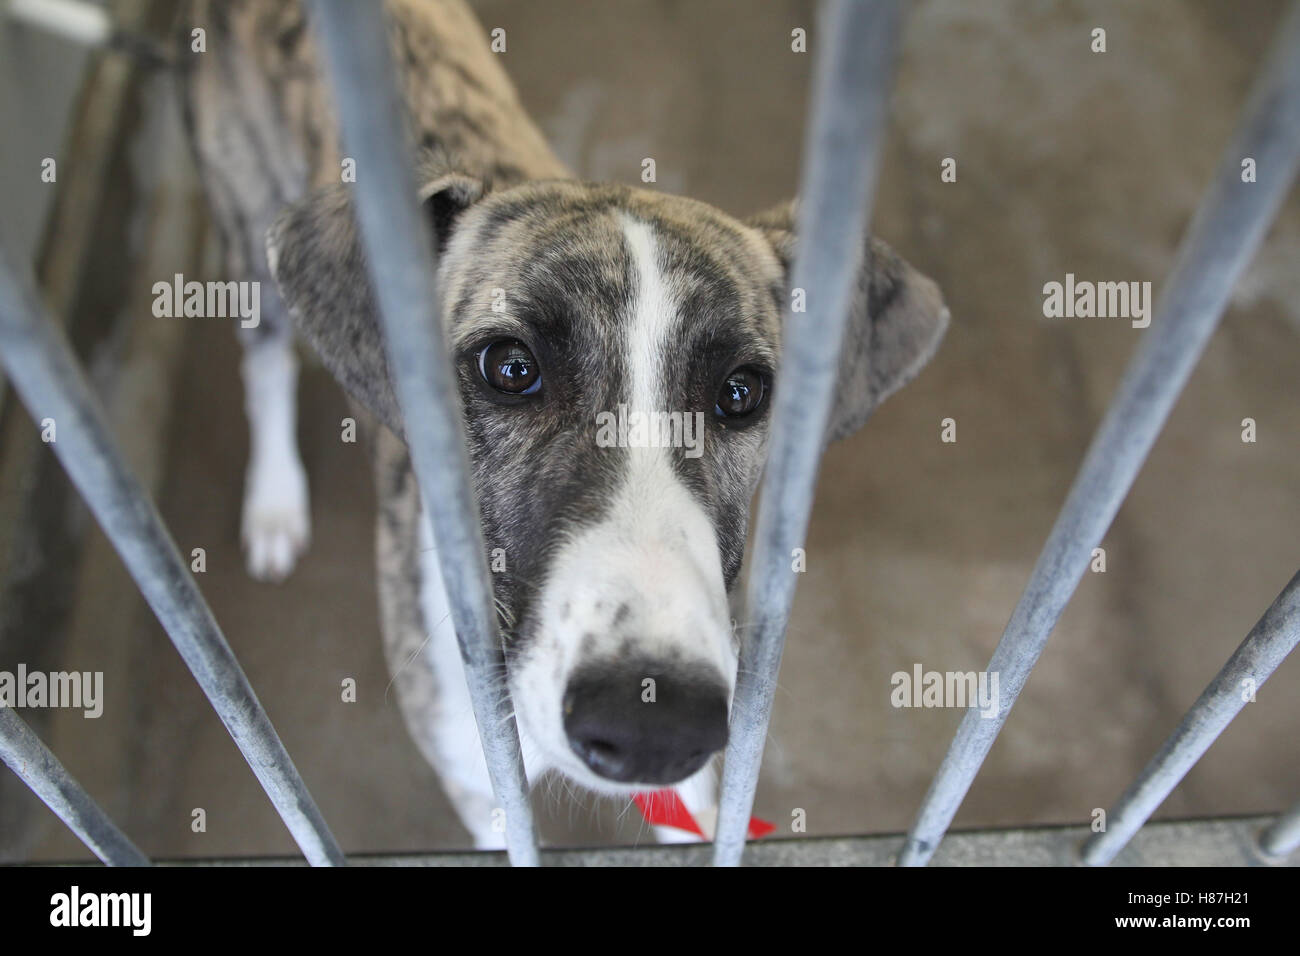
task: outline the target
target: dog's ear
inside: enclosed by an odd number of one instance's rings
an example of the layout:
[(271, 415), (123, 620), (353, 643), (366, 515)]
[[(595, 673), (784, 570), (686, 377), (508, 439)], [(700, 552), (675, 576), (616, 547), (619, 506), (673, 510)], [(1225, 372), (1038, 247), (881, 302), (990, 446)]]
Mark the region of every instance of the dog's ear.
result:
[[(268, 263), (295, 324), (343, 388), (400, 437), (405, 435), (387, 364), (384, 341), (353, 206), (352, 187), (340, 184), (324, 187), (283, 211), (277, 218), (267, 234)], [(452, 173), (438, 176), (421, 189), (419, 198), (430, 221), (436, 249), (439, 253), (446, 247), (460, 214), (483, 195), (483, 183), (466, 176)]]
[[(826, 435), (828, 441), (843, 438), (861, 427), (879, 403), (913, 378), (934, 354), (947, 328), (949, 315), (938, 286), (911, 266), (882, 241), (873, 237), (864, 249), (856, 290), (841, 353), (840, 377)], [(788, 286), (795, 248), (795, 202), (788, 202), (751, 218), (747, 223), (761, 232), (770, 243), (784, 269)], [(789, 309), (788, 287), (783, 306)]]

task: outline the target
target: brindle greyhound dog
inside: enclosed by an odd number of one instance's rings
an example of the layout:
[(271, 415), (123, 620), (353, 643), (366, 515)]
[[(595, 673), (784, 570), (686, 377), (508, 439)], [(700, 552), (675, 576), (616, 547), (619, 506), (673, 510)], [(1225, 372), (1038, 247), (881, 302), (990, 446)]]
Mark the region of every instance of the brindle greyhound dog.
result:
[[(697, 201), (648, 190), (573, 181), (522, 107), (488, 39), (462, 0), (391, 0), (386, 4), (400, 88), (423, 166), (420, 195), (437, 244), (441, 313), (458, 376), (470, 460), (488, 549), (498, 559), (493, 581), (505, 639), (507, 673), (530, 780), (551, 769), (598, 792), (616, 795), (673, 786), (689, 810), (706, 817), (714, 802), (711, 758), (724, 746), (740, 641), (728, 607), (744, 551), (749, 506), (763, 466), (795, 237), (793, 202), (743, 221)], [(295, 441), (296, 366), (289, 317), (354, 401), (368, 411), (379, 500), (377, 559), (384, 647), (406, 723), (479, 847), (500, 846), (492, 799), (428, 524), (406, 452), (342, 164), (334, 113), (302, 8), (284, 0), (196, 0), (185, 25), (207, 30), (207, 52), (188, 55), (183, 88), (187, 123), (234, 277), (264, 281), (261, 323), (245, 335), (243, 378), (252, 437), (242, 535), (254, 576), (286, 575), (309, 538), (307, 485)], [(866, 245), (827, 440), (856, 431), (877, 404), (916, 374), (937, 348), (949, 319), (938, 288), (876, 239)], [(703, 425), (694, 451), (621, 428), (618, 441), (601, 440), (601, 420), (612, 413), (654, 423), (673, 416)]]

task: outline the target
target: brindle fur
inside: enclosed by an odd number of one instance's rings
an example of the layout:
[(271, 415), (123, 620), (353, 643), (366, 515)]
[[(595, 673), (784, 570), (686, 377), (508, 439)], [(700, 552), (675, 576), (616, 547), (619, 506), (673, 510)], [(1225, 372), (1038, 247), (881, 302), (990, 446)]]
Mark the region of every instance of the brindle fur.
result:
[[(602, 517), (621, 476), (620, 458), (594, 442), (596, 413), (626, 401), (625, 318), (639, 281), (623, 235), (628, 220), (652, 226), (659, 268), (680, 309), (680, 337), (661, 367), (667, 408), (708, 411), (728, 371), (745, 364), (776, 372), (793, 238), (793, 206), (789, 203), (744, 223), (700, 202), (645, 190), (572, 181), (523, 110), (484, 33), (460, 0), (390, 0), (394, 50), (414, 141), (421, 150), (423, 199), (435, 230), (444, 321), (458, 372), (470, 458), (488, 547), (506, 549), (510, 571), (493, 576), (512, 667), (538, 653), (535, 608), (557, 546)], [(208, 55), (192, 57), (185, 93), (195, 148), (235, 267), (258, 277), (273, 272), (292, 307), (294, 322), (346, 390), (380, 421), (373, 449), (379, 502), (377, 546), (384, 645), (408, 727), (428, 758), (440, 763), (428, 729), (440, 718), (436, 679), (406, 665), (428, 633), (420, 610), (419, 505), (352, 212), (350, 187), (338, 183), (340, 153), (329, 100), (297, 5), (261, 0), (199, 1), (190, 22), (208, 26)], [(938, 289), (877, 240), (866, 253), (827, 440), (855, 431), (883, 398), (910, 379), (935, 350), (948, 321)], [(766, 413), (744, 428), (710, 420), (703, 457), (674, 456), (673, 468), (715, 528), (725, 586), (730, 591), (741, 568), (749, 504), (761, 472), (769, 421)], [(527, 404), (504, 402), (481, 383), (474, 358), (480, 348), (501, 336), (524, 340), (544, 368), (544, 393)], [(609, 633), (584, 642), (609, 658), (629, 641), (627, 606), (612, 601)], [(506, 311), (492, 309), (496, 289), (505, 290)], [(272, 222), (269, 263), (261, 239)]]

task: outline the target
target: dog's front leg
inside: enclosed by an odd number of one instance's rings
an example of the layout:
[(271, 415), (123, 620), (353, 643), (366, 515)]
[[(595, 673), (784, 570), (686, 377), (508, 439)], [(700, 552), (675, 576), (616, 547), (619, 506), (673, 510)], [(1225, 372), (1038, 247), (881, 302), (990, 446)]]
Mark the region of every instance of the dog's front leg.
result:
[(433, 542), (404, 445), (384, 428), (377, 430), (374, 449), (380, 508), (376, 541), (378, 581), (384, 651), (391, 677), (390, 688), (411, 738), (439, 776), (444, 790), (477, 849), (499, 849), (505, 846), (504, 817), (496, 806), (482, 750)]
[[(407, 720), (418, 745), (440, 776), (443, 788), (478, 849), (505, 849), (505, 813), (496, 803), (487, 769), (459, 647), (450, 617), (449, 603), (438, 566), (438, 558), (429, 523), (422, 510), (420, 521), (420, 604), (428, 638), (417, 665), (430, 683), (427, 689), (416, 692), (413, 708), (425, 711)], [(436, 701), (432, 708), (420, 708), (419, 700)], [(402, 691), (403, 710), (409, 693)]]
[(241, 370), (244, 382), (246, 411), (250, 427), (250, 455), (245, 480), (241, 530), (248, 570), (256, 579), (277, 581), (286, 577), (309, 542), (310, 528), (308, 485), (296, 438), (298, 363), (290, 330), (284, 325), (275, 329), (240, 332), (246, 344)]
[(417, 744), (438, 773), (444, 790), (477, 850), (500, 850), (506, 847), (504, 814), (495, 801), (465, 681), (463, 668), (454, 636), (432, 652), (441, 687), (449, 693), (444, 706), (426, 725), (427, 733), (417, 734)]
[[(494, 800), (453, 627), (447, 614), (446, 600), (431, 549), (420, 554), (415, 562), (419, 576), (435, 575), (433, 582), (421, 581), (417, 607), (385, 606), (384, 648), (399, 709), (413, 741), (439, 777), (443, 789), (477, 849), (501, 849), (505, 847), (504, 819)], [(385, 590), (385, 574), (392, 571), (381, 567), (381, 595)]]

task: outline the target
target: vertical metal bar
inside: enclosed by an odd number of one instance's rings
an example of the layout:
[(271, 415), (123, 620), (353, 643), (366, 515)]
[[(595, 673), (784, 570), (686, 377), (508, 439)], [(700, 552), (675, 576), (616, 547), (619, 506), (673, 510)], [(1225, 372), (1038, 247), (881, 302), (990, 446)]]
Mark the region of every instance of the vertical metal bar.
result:
[(382, 319), (389, 363), (416, 475), (430, 514), (442, 574), (496, 800), (504, 810), (509, 857), (515, 865), (538, 865), (538, 855), (524, 769), (514, 717), (505, 682), (503, 649), (497, 626), (475, 492), (471, 485), (457, 389), (444, 339), (434, 253), (427, 222), (420, 212), (402, 104), (398, 96), (382, 4), (350, 0), (312, 0), (313, 22), (322, 41), (347, 150), (357, 160), (356, 210), (364, 240), (368, 270)]
[(53, 419), (56, 438), (49, 443), (234, 740), (308, 860), (314, 865), (343, 864), (344, 858), (155, 509), (121, 457), (72, 352), (57, 325), (45, 317), (30, 273), (16, 268), (7, 249), (0, 249), (0, 362), (35, 420)]
[(1082, 848), (1082, 860), (1089, 865), (1109, 864), (1207, 750), (1263, 684), (1300, 641), (1300, 575), (1299, 571), (1252, 629), (1137, 778), (1106, 816), (1106, 829), (1091, 836)]
[[(1293, 5), (1280, 28), (1270, 57), (1263, 68), (1209, 190), (1187, 232), (1151, 324), (1115, 395), (987, 669), (999, 675), (1001, 695), (997, 716), (985, 719), (976, 708), (968, 710), (926, 795), (899, 858), (899, 865), (923, 865), (930, 859), (981, 766), (1090, 560), (1126, 495), (1218, 321), (1233, 286), (1260, 243), (1285, 196), (1300, 157), (1300, 5)], [(1257, 182), (1243, 182), (1241, 162), (1248, 157), (1256, 160)]]
[(0, 706), (0, 758), (82, 841), (104, 863), (111, 866), (148, 866), (150, 861), (111, 820), (107, 814), (70, 774), (57, 758), (11, 708)]
[(747, 592), (747, 612), (752, 624), (742, 651), (725, 758), (714, 864), (734, 867), (741, 862), (796, 581), (789, 564), (792, 550), (804, 543), (828, 420), (840, 350), (863, 253), (896, 54), (901, 15), (898, 0), (865, 3), (835, 0), (824, 8), (820, 31), (826, 51), (816, 62), (810, 122), (806, 132), (797, 226), (798, 246), (790, 285), (807, 290), (806, 311), (787, 314), (774, 408), (771, 444), (755, 533), (754, 561)]
[(1300, 846), (1300, 801), (1297, 801), (1260, 834), (1259, 841), (1260, 848), (1266, 855), (1280, 858), (1285, 857)]

